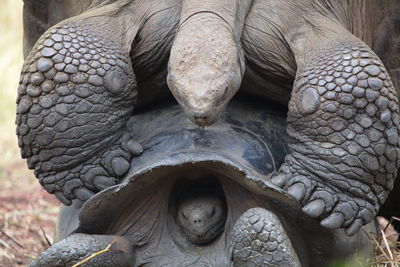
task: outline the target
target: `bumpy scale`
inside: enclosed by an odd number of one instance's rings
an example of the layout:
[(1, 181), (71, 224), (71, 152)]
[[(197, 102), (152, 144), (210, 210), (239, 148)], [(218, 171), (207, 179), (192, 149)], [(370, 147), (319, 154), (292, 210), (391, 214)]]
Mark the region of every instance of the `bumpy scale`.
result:
[(114, 184), (128, 170), (132, 156), (141, 152), (141, 147), (122, 130), (132, 112), (136, 99), (136, 84), (128, 53), (122, 49), (120, 44), (107, 37), (110, 26), (102, 28), (95, 18), (88, 18), (79, 22), (67, 22), (53, 27), (44, 34), (33, 49), (24, 64), (21, 76), (17, 102), (17, 134), (22, 157), (27, 158), (29, 168), (33, 169), (40, 182), (47, 191), (54, 194), (65, 204), (70, 204), (72, 199), (87, 200), (94, 192)]
[(282, 266), (300, 267), (301, 265), (294, 249), (278, 217), (272, 213), (262, 208), (254, 208), (245, 212), (238, 220), (235, 224), (233, 232), (231, 255), (234, 266), (252, 266), (256, 267), (267, 266)]

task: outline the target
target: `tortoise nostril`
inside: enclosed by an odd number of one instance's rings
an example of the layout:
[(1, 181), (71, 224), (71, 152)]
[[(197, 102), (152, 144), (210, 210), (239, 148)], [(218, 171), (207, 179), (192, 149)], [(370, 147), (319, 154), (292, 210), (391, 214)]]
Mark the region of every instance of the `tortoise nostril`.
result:
[(207, 123), (207, 117), (194, 117), (194, 120), (197, 125), (201, 126), (205, 126)]

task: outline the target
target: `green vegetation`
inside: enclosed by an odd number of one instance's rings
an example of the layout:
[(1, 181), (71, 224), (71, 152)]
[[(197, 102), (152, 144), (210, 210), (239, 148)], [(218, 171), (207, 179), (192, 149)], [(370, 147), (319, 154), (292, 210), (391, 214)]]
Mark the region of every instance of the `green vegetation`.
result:
[(373, 264), (371, 264), (372, 260), (370, 259), (368, 259), (368, 257), (362, 254), (358, 254), (356, 255), (350, 259), (346, 260), (342, 260), (336, 261), (328, 265), (330, 266), (327, 267), (362, 267), (373, 266)]

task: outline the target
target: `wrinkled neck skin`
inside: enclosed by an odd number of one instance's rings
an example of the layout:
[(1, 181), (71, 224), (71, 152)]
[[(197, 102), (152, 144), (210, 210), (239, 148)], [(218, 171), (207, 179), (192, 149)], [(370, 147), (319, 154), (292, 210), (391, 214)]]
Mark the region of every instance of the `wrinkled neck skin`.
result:
[[(246, 21), (246, 27), (249, 25), (261, 31), (272, 40), (277, 39), (271, 43), (269, 49), (276, 47), (282, 47), (281, 42), (288, 45), (290, 50), (282, 53), (294, 53), (295, 61), (289, 63), (300, 68), (307, 56), (303, 53), (307, 48), (315, 46), (315, 42), (321, 42), (321, 47), (328, 46), (341, 39), (347, 41), (350, 37), (350, 33), (356, 36), (372, 47), (372, 41), (375, 37), (375, 33), (378, 26), (373, 14), (378, 7), (378, 1), (372, 0), (349, 1), (333, 0), (300, 0), (296, 1), (286, 0), (254, 0), (252, 7), (251, 18)], [(252, 20), (257, 14), (253, 11), (262, 9), (263, 18), (266, 18), (262, 26), (259, 21)], [(348, 32), (343, 32), (342, 27), (347, 28)], [(286, 65), (286, 62), (278, 62), (278, 64)], [(277, 49), (278, 54), (281, 50)]]
[(195, 123), (201, 126), (209, 125), (216, 121), (219, 115), (229, 101), (239, 89), (244, 72), (244, 57), (240, 42), (245, 19), (251, 5), (251, 0), (219, 0), (209, 1), (183, 0), (180, 24), (171, 51), (167, 81), (171, 91), (190, 119)]
[(181, 21), (180, 25), (181, 27), (190, 19), (194, 17), (201, 18), (208, 14), (212, 14), (217, 17), (219, 17), (220, 22), (215, 22), (219, 24), (224, 24), (228, 31), (230, 31), (235, 41), (240, 41), (242, 31), (246, 16), (249, 10), (251, 5), (251, 1), (229, 0), (204, 1), (190, 0), (183, 0), (183, 4), (181, 12)]

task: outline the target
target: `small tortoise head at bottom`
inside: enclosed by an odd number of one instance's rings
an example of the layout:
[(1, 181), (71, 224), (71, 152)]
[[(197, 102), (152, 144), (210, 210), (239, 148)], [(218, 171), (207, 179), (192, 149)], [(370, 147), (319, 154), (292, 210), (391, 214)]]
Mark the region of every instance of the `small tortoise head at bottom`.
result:
[(218, 195), (208, 192), (194, 192), (196, 193), (186, 195), (180, 202), (177, 207), (177, 222), (181, 230), (189, 241), (194, 244), (200, 245), (204, 245), (213, 241), (222, 233), (226, 219), (226, 205)]

